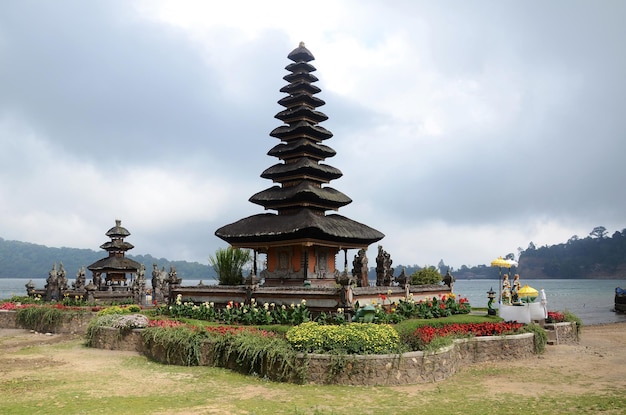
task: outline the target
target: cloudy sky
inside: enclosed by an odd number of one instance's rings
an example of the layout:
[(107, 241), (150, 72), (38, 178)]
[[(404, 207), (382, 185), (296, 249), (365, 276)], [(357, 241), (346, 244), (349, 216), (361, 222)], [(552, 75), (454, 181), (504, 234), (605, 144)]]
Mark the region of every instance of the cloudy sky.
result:
[[(564, 242), (574, 235), (585, 238), (595, 226), (605, 226), (610, 233), (626, 228), (623, 160), (626, 153), (626, 3), (622, 1), (318, 1), (312, 2), (274, 1), (41, 1), (7, 0), (0, 2), (0, 238), (97, 250), (117, 218), (130, 230), (135, 253), (205, 263), (217, 248), (228, 246), (213, 234), (217, 228), (263, 210), (247, 198), (273, 184), (259, 175), (278, 160), (265, 154), (278, 142), (268, 132), (282, 124), (276, 120), (288, 53), (302, 40), (313, 54), (327, 121), (321, 124), (335, 134), (326, 143), (338, 153), (325, 162), (342, 170), (344, 176), (330, 184), (354, 200), (338, 212), (386, 234), (381, 243), (396, 264), (436, 265), (441, 260), (453, 266), (486, 264), (532, 242), (538, 246)], [(376, 246), (367, 255), (374, 259)]]

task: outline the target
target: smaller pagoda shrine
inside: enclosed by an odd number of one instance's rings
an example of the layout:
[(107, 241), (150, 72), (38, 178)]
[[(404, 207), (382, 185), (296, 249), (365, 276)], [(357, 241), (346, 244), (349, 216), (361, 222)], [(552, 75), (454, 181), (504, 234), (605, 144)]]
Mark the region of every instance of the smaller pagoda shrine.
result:
[[(128, 287), (127, 274), (136, 274), (143, 267), (139, 263), (125, 256), (125, 252), (135, 247), (128, 242), (123, 240), (131, 234), (127, 229), (121, 226), (121, 220), (115, 220), (115, 226), (106, 232), (106, 236), (110, 237), (110, 241), (104, 243), (100, 247), (108, 252), (108, 256), (95, 262), (87, 267), (93, 273), (93, 284), (100, 289), (104, 289), (108, 286)], [(102, 279), (104, 275), (104, 282)]]

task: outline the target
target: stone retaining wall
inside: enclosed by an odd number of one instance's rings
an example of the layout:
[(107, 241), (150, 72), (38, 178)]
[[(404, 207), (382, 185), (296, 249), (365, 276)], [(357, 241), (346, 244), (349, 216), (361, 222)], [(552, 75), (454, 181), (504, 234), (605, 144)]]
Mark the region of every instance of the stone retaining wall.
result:
[[(86, 334), (88, 326), (95, 313), (89, 312), (63, 312), (63, 321), (54, 330), (55, 333), (71, 334)], [(0, 328), (24, 328), (17, 324), (17, 315), (16, 311), (10, 310), (0, 310)]]
[(578, 343), (579, 339), (576, 323), (572, 322), (562, 322), (560, 323), (548, 323), (544, 325), (544, 327), (548, 333), (549, 340), (552, 340), (556, 344), (573, 344)]
[[(518, 359), (534, 355), (534, 333), (525, 333), (520, 335), (484, 337), (455, 340), (454, 344), (443, 348), (435, 352), (411, 352), (398, 355), (352, 355), (342, 356), (315, 354), (299, 355), (298, 367), (307, 366), (305, 382), (319, 384), (365, 385), (398, 385), (424, 383), (442, 380), (451, 376), (465, 365), (503, 359)], [(105, 349), (137, 351), (161, 363), (185, 364), (183, 356), (166, 356), (166, 351), (159, 347), (144, 348), (140, 328), (124, 334), (113, 328), (100, 328), (92, 338), (92, 346)], [(201, 365), (225, 367), (246, 373), (249, 369), (244, 362), (238, 362), (234, 357), (228, 362), (214, 362), (211, 342), (206, 342), (202, 349)], [(268, 372), (258, 374), (274, 380), (279, 378), (268, 367)], [(298, 375), (286, 376), (295, 381)]]
[(310, 354), (303, 358), (303, 364), (308, 364), (308, 372), (307, 381), (311, 383), (331, 383), (347, 385), (400, 385), (432, 382), (445, 379), (456, 373), (463, 366), (487, 361), (524, 358), (534, 355), (534, 333), (526, 333), (518, 335), (485, 337), (455, 340), (454, 344), (443, 348), (435, 352), (411, 352), (400, 355), (363, 355), (337, 356)]
[(16, 314), (14, 311), (4, 310), (0, 310), (0, 328), (5, 328), (10, 329), (21, 328), (17, 326), (16, 318)]
[[(435, 352), (411, 352), (400, 355), (353, 355), (343, 356), (314, 354), (300, 355), (297, 367), (307, 367), (305, 382), (320, 384), (365, 385), (397, 385), (423, 383), (443, 380), (455, 374), (461, 367), (473, 364), (497, 360), (527, 358), (534, 354), (534, 333), (525, 333), (520, 335), (480, 337), (455, 340), (454, 344), (443, 348)], [(185, 364), (183, 357), (167, 356), (166, 351), (158, 347), (145, 348), (140, 329), (122, 333), (117, 328), (98, 328), (91, 339), (92, 347), (110, 350), (122, 350), (139, 352), (161, 363)], [(67, 318), (57, 330), (61, 333), (85, 334), (93, 313), (75, 314), (68, 313)], [(247, 373), (246, 362), (239, 362), (234, 357), (227, 362), (214, 362), (213, 349), (211, 342), (206, 342), (202, 348), (201, 365), (225, 367)], [(566, 342), (570, 339), (577, 339), (575, 324), (570, 323), (556, 323), (553, 328), (559, 334), (561, 342)], [(16, 312), (0, 310), (0, 328), (18, 328), (16, 321)], [(269, 368), (266, 373), (258, 374), (276, 380), (278, 377)], [(298, 376), (294, 373), (290, 378), (295, 382)]]

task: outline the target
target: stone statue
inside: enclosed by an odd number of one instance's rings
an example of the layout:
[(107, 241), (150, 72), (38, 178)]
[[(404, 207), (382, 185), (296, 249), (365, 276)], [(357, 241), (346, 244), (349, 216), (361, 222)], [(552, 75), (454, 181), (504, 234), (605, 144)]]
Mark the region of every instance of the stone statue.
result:
[(455, 281), (455, 278), (451, 275), (449, 267), (447, 271), (447, 272), (442, 279), (442, 282), (446, 285), (451, 289), (453, 288), (453, 285)]
[(377, 278), (376, 283), (377, 286), (391, 286), (393, 279), (393, 274), (392, 261), (390, 255), (386, 251), (385, 252), (380, 244), (378, 247), (378, 254), (376, 259), (377, 265), (376, 270), (376, 274)]
[(360, 249), (355, 257), (354, 256), (352, 274), (356, 280), (359, 287), (365, 287), (369, 286), (368, 273), (368, 261), (365, 249)]
[(102, 282), (101, 273), (99, 272), (94, 272), (93, 275), (92, 281), (94, 286), (98, 289), (100, 288)]
[(153, 298), (153, 302), (160, 303), (164, 302), (165, 298), (165, 294), (167, 291), (168, 274), (163, 266), (161, 270), (159, 270), (157, 265), (155, 262), (153, 265), (152, 278)]
[(503, 278), (502, 289), (502, 303), (505, 304), (511, 304), (511, 287), (508, 274), (504, 274)]
[(514, 274), (514, 280), (511, 288), (511, 292), (512, 302), (516, 303), (517, 301), (518, 303), (519, 299), (518, 292), (521, 287), (518, 274)]
[(404, 287), (407, 283), (409, 280), (408, 275), (407, 277), (405, 268), (403, 268), (399, 276), (395, 277), (395, 282), (397, 282), (399, 286)]
[(59, 270), (57, 276), (58, 283), (59, 289), (60, 291), (64, 291), (68, 289), (68, 282), (66, 270), (65, 270), (62, 262), (60, 262), (59, 266)]
[(137, 304), (145, 304), (146, 300), (145, 295), (146, 297), (146, 291), (145, 284), (146, 286), (145, 271), (145, 265), (141, 263), (141, 266), (137, 273), (137, 275), (133, 282), (131, 286), (131, 290), (133, 294), (134, 302)]
[(85, 291), (86, 277), (85, 267), (81, 267), (78, 271), (76, 275), (76, 278), (75, 283), (72, 284), (73, 289), (77, 291)]
[(59, 298), (58, 274), (57, 270), (56, 263), (54, 263), (52, 268), (49, 272), (49, 274), (45, 285), (46, 301), (58, 300)]

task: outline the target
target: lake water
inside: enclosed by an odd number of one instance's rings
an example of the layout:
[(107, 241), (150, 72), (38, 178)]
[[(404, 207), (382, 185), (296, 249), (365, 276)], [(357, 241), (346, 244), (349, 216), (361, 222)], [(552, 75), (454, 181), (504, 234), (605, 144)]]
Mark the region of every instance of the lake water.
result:
[[(580, 318), (584, 324), (589, 325), (617, 322), (626, 322), (626, 314), (612, 312), (614, 305), (614, 295), (616, 287), (626, 288), (626, 280), (594, 280), (521, 280), (522, 285), (528, 284), (539, 291), (542, 287), (546, 293), (549, 311), (561, 311), (568, 310)], [(487, 307), (487, 293), (492, 287), (497, 294), (499, 286), (499, 280), (456, 280), (453, 291), (458, 295), (468, 298), (471, 305), (475, 307)], [(29, 279), (8, 279), (0, 279), (0, 299), (7, 299), (14, 295), (26, 295), (25, 285)], [(45, 279), (33, 279), (36, 288), (41, 289), (45, 286)], [(183, 280), (183, 285), (197, 285), (199, 280)], [(215, 281), (204, 280), (204, 284), (215, 284)]]

